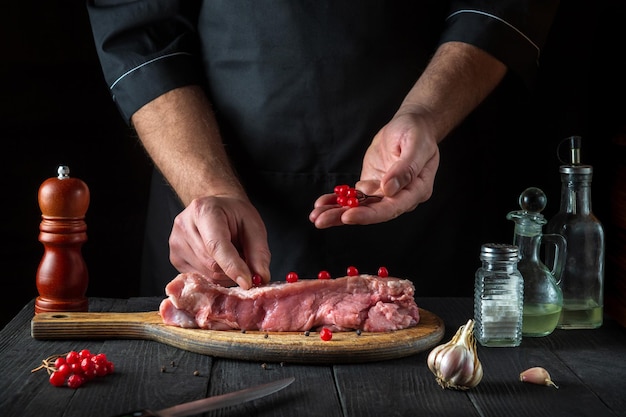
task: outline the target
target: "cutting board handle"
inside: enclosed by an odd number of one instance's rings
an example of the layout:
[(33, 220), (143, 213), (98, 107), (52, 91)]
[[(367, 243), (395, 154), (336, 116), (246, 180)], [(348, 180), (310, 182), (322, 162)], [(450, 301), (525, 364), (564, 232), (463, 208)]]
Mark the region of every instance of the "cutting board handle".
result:
[(31, 336), (36, 339), (88, 339), (92, 338), (115, 339), (141, 339), (150, 338), (151, 326), (162, 324), (162, 320), (157, 311), (129, 313), (93, 312), (68, 312), (40, 313), (34, 316), (31, 322)]

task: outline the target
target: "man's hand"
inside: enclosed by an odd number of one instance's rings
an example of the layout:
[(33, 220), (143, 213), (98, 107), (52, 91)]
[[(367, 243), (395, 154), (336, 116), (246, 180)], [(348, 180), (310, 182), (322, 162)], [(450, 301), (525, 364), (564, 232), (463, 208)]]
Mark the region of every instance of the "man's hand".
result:
[(414, 209), (421, 203), (429, 199), (432, 194), (435, 175), (439, 164), (439, 152), (436, 140), (429, 132), (427, 119), (418, 113), (403, 112), (396, 115), (392, 121), (381, 129), (374, 138), (365, 155), (360, 180), (354, 187), (368, 195), (382, 196), (382, 199), (368, 199), (365, 204), (349, 209), (337, 205), (333, 194), (324, 195), (317, 199), (309, 218), (319, 229), (346, 224), (369, 224), (385, 222)]
[(238, 285), (245, 289), (252, 287), (252, 274), (260, 274), (264, 282), (268, 282), (270, 278), (269, 266), (270, 258), (266, 229), (258, 212), (247, 199), (228, 197), (214, 196), (195, 199), (176, 217), (169, 241), (170, 249), (170, 261), (181, 272), (198, 272), (214, 282), (224, 286)]

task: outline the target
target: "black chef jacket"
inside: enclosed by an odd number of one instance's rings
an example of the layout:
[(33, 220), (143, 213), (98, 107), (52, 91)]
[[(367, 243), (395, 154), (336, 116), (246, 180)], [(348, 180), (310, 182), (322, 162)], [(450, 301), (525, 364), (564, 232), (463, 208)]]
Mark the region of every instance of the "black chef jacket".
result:
[[(388, 122), (440, 43), (458, 40), (477, 45), (505, 63), (517, 79), (531, 85), (557, 2), (512, 0), (449, 2), (445, 1), (231, 0), (197, 2), (154, 0), (124, 1), (91, 0), (87, 3), (97, 49), (111, 94), (127, 123), (138, 108), (169, 90), (189, 84), (203, 85), (213, 104), (227, 150), (244, 187), (266, 223), (272, 257), (272, 280), (283, 280), (290, 270), (304, 277), (315, 277), (323, 268), (335, 276), (344, 276), (346, 267), (353, 264), (363, 273), (374, 273), (384, 264), (393, 275), (414, 280), (418, 295), (470, 295), (481, 243), (511, 235), (497, 228), (494, 216), (504, 217), (507, 212), (496, 212), (499, 186), (493, 179), (502, 175), (493, 152), (506, 139), (500, 136), (518, 114), (519, 108), (502, 106), (497, 93), (441, 144), (441, 162), (432, 198), (409, 214), (379, 225), (338, 227), (318, 231), (307, 218), (315, 199), (339, 184), (354, 184), (359, 177), (363, 155), (376, 132)], [(183, 209), (159, 173), (155, 171), (148, 214), (142, 285), (144, 295), (163, 295), (163, 286), (177, 274), (169, 262), (168, 239), (174, 217)], [(522, 82), (511, 81), (507, 92), (520, 101)]]

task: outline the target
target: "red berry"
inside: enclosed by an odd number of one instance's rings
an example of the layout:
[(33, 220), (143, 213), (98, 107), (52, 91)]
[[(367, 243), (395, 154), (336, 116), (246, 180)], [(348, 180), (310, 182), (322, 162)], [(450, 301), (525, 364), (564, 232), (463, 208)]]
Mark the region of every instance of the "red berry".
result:
[(286, 277), (286, 281), (290, 283), (293, 283), (297, 281), (298, 279), (298, 274), (295, 272), (289, 272)]
[(113, 362), (108, 361), (106, 364), (106, 374), (110, 374), (114, 373), (114, 366)]
[(80, 365), (80, 366), (82, 370), (85, 375), (89, 375), (94, 373), (95, 363), (88, 357), (86, 357), (81, 360)]
[(330, 273), (327, 271), (323, 270), (318, 273), (318, 279), (330, 279), (331, 277)]
[(378, 276), (383, 277), (388, 277), (388, 271), (386, 267), (382, 266), (378, 269)]
[(69, 364), (70, 372), (74, 374), (82, 374), (83, 372), (80, 362), (77, 362)]
[(331, 330), (327, 328), (322, 328), (320, 332), (320, 337), (323, 341), (327, 341), (331, 340), (333, 335)]
[(78, 352), (74, 351), (71, 351), (67, 353), (66, 358), (66, 362), (69, 364), (78, 363), (80, 359), (80, 356)]
[(53, 371), (49, 378), (49, 381), (53, 386), (58, 387), (65, 385), (66, 377), (64, 373), (56, 371)]
[(346, 191), (345, 196), (349, 198), (357, 198), (358, 196), (357, 190), (354, 188), (351, 187)]
[(350, 276), (357, 276), (359, 273), (357, 268), (353, 266), (349, 266), (347, 269), (347, 275)]
[(84, 358), (89, 358), (93, 355), (91, 353), (88, 349), (84, 349), (79, 352), (79, 358), (83, 359)]
[(64, 364), (66, 363), (66, 361), (65, 357), (58, 357), (55, 361), (54, 363), (54, 367), (58, 369), (59, 368)]
[(345, 196), (345, 195), (347, 191), (350, 187), (347, 185), (338, 185), (334, 187), (334, 193), (338, 196)]
[(96, 376), (103, 376), (107, 375), (108, 371), (108, 368), (106, 363), (95, 363), (94, 366), (94, 371)]
[(70, 375), (67, 381), (67, 385), (71, 388), (76, 389), (83, 385), (86, 381), (84, 377), (80, 375), (76, 374), (71, 374), (73, 375)]
[(359, 205), (359, 200), (355, 197), (348, 197), (345, 203), (346, 206), (351, 207), (358, 207)]
[(85, 384), (88, 381), (92, 380), (98, 376), (94, 364), (94, 368), (87, 372), (84, 372), (82, 375), (85, 380)]
[(107, 360), (108, 362), (106, 355), (103, 353), (98, 353), (92, 357), (93, 358), (91, 359), (97, 363), (106, 364)]
[(260, 274), (253, 274), (252, 278), (252, 282), (253, 286), (260, 286), (262, 283), (262, 278)]
[(339, 195), (341, 196), (337, 196), (336, 201), (336, 203), (342, 206), (345, 206), (347, 198), (345, 196)]
[(71, 373), (72, 372), (69, 364), (65, 363), (61, 365), (60, 365), (55, 372), (60, 374), (63, 375), (64, 378), (67, 378)]

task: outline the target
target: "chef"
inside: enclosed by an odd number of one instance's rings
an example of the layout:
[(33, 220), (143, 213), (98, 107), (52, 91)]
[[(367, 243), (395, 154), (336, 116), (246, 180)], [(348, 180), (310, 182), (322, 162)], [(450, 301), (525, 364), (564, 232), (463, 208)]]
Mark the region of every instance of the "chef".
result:
[[(467, 1), (232, 0), (199, 2), (166, 0), (88, 0), (88, 8), (96, 46), (106, 82), (123, 118), (136, 132), (154, 165), (142, 265), (142, 295), (162, 295), (166, 284), (179, 272), (197, 271), (218, 283), (249, 288), (256, 273), (263, 281), (284, 280), (289, 271), (312, 279), (322, 270), (341, 277), (351, 265), (363, 273), (374, 273), (383, 265), (393, 275), (414, 280), (417, 295), (470, 295), (479, 247), (484, 241), (508, 238), (493, 220), (509, 211), (499, 201), (502, 162), (496, 151), (523, 134), (529, 111), (525, 105), (558, 2), (533, 0)], [(351, 208), (335, 205), (333, 188), (344, 183), (377, 197)]]

